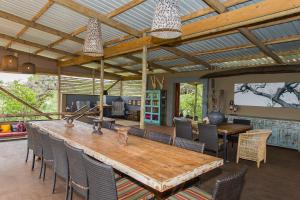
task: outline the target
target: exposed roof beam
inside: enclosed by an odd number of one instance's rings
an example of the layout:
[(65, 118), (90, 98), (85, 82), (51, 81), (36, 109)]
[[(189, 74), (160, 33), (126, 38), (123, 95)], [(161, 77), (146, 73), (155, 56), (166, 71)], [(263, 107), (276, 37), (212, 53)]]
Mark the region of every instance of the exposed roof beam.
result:
[[(31, 21), (34, 22), (40, 18), (54, 3), (52, 0), (50, 0), (40, 9), (42, 10), (38, 10), (40, 11), (32, 17)], [(29, 28), (30, 27), (26, 26), (22, 28), (16, 35), (17, 38), (21, 37)], [(10, 45), (11, 47), (12, 42), (11, 40), (6, 46), (7, 49)]]
[(127, 11), (128, 10), (146, 1), (144, 0), (133, 0), (128, 3), (116, 9), (108, 14), (107, 15), (108, 18), (111, 18), (120, 14)]
[(11, 41), (26, 45), (38, 48), (42, 48), (46, 50), (61, 54), (65, 55), (69, 55), (74, 56), (72, 53), (57, 49), (52, 48), (28, 41), (18, 38), (17, 38), (7, 35), (0, 33), (0, 38), (6, 39), (7, 40), (11, 40)]
[(283, 64), (284, 62), (272, 51), (269, 48), (256, 38), (256, 36), (252, 34), (249, 30), (250, 29), (244, 28), (239, 28), (238, 30), (252, 43), (256, 46), (266, 55), (270, 57), (276, 62), (279, 64)]
[(220, 2), (217, 0), (204, 0), (204, 2), (205, 2), (212, 8), (219, 13), (223, 13), (227, 11), (226, 7)]
[(175, 47), (161, 46), (161, 48), (174, 54), (180, 57), (185, 58), (185, 59), (190, 61), (193, 62), (193, 63), (198, 65), (198, 64), (203, 66), (207, 68), (207, 69), (211, 69), (213, 68), (210, 64), (203, 60), (196, 57), (192, 56), (189, 54)]
[(131, 35), (133, 35), (137, 37), (139, 37), (143, 34), (141, 32), (130, 27), (124, 24), (114, 20), (101, 13), (89, 8), (82, 6), (82, 5), (70, 0), (54, 0), (55, 2), (68, 8), (83, 15), (96, 18), (103, 23), (114, 28), (122, 31)]
[(126, 69), (126, 68), (115, 65), (109, 64), (110, 63), (105, 63), (103, 64), (107, 67), (113, 68), (124, 71), (132, 73), (136, 75), (141, 75), (141, 73), (135, 70)]
[[(18, 23), (28, 27), (36, 29), (55, 35), (62, 37), (67, 37), (68, 35), (68, 34), (58, 30), (45, 26), (41, 24), (36, 23), (29, 20), (24, 19), (15, 15), (2, 11), (0, 11), (0, 18), (2, 18)], [(74, 36), (69, 39), (71, 40), (79, 43), (83, 43), (83, 39), (76, 37), (75, 38)]]
[[(162, 66), (158, 64), (152, 62), (148, 62), (148, 66), (151, 68), (161, 69), (171, 73), (174, 73), (175, 71), (167, 67)], [(137, 63), (141, 64), (142, 63), (142, 59), (132, 55), (125, 55), (124, 57), (128, 58), (128, 59), (132, 60)]]
[[(155, 39), (150, 36), (135, 39), (110, 47), (104, 48), (104, 57), (108, 58), (124, 54), (136, 52), (141, 51), (143, 45), (147, 45), (150, 49), (151, 48), (166, 44), (173, 42), (180, 42), (202, 37), (206, 35), (218, 33), (224, 31), (232, 30), (232, 29), (264, 22), (268, 20), (274, 20), (277, 18), (290, 16), (300, 12), (300, 1), (296, 0), (291, 0), (287, 1), (283, 0), (278, 0), (275, 4), (273, 0), (266, 0), (264, 1), (235, 10), (224, 13), (191, 23), (183, 26), (181, 31), (183, 32), (182, 37), (174, 40), (163, 40)], [(65, 66), (89, 62), (96, 58), (93, 58), (82, 56), (63, 62), (59, 62), (61, 66)]]

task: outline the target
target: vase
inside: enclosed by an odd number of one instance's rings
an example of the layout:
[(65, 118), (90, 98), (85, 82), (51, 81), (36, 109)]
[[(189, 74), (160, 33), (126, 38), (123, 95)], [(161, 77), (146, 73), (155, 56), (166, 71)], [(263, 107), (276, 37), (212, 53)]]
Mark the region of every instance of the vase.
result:
[(221, 124), (224, 120), (225, 117), (224, 114), (216, 110), (213, 111), (208, 114), (209, 122), (210, 124), (215, 125)]

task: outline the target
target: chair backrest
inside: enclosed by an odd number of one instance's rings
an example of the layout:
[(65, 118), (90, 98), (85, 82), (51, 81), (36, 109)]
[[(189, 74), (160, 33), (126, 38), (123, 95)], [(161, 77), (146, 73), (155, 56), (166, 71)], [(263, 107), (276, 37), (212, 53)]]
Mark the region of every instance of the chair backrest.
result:
[(128, 130), (128, 134), (140, 137), (145, 137), (145, 131), (144, 130), (139, 128), (132, 127)]
[(33, 138), (32, 136), (33, 142), (33, 152), (36, 156), (40, 156), (40, 158), (43, 154), (43, 149), (41, 139), (41, 135), (39, 129), (35, 127), (32, 127), (32, 134)]
[(250, 120), (242, 119), (233, 119), (233, 123), (236, 124), (250, 125), (251, 125), (251, 121)]
[(198, 126), (199, 136), (199, 142), (201, 142), (205, 144), (205, 149), (209, 150), (218, 151), (219, 147), (218, 142), (218, 135), (217, 128), (215, 125), (205, 124), (200, 124), (199, 122)]
[(82, 149), (79, 149), (72, 146), (65, 142), (65, 147), (66, 149), (69, 166), (70, 181), (74, 182), (79, 185), (84, 187), (88, 187), (87, 176), (85, 169), (83, 158), (83, 155), (84, 153)]
[(213, 193), (213, 200), (238, 200), (240, 199), (240, 195), (242, 191), (244, 183), (244, 178), (247, 171), (247, 167), (244, 166), (237, 172), (227, 177), (217, 180)]
[(49, 138), (54, 160), (54, 172), (63, 178), (67, 179), (69, 176), (69, 167), (68, 162), (67, 155), (64, 143), (64, 140), (56, 138), (50, 135)]
[(49, 134), (42, 131), (40, 131), (41, 136), (41, 140), (43, 149), (43, 157), (46, 161), (50, 161), (53, 160), (53, 155), (50, 143)]
[(114, 172), (111, 166), (106, 165), (87, 156), (88, 155), (83, 155), (83, 158), (86, 171), (88, 179), (89, 191), (89, 200), (116, 200), (118, 199), (117, 194), (116, 184), (114, 176)]
[(175, 140), (175, 141), (174, 145), (178, 147), (193, 151), (200, 153), (203, 153), (205, 145), (204, 143), (198, 142), (191, 140), (190, 140), (183, 138), (176, 137)]
[(193, 139), (192, 132), (192, 125), (191, 120), (178, 119), (174, 119), (176, 135), (176, 137), (178, 137), (192, 140)]
[(25, 126), (27, 133), (27, 146), (29, 149), (33, 149), (33, 144), (34, 146), (33, 141), (33, 132), (32, 134), (33, 129), (32, 125), (30, 123), (27, 122), (26, 121)]
[(117, 125), (119, 124), (112, 123), (110, 129), (113, 130), (117, 131), (118, 129), (119, 128), (124, 126), (121, 125)]
[(166, 144), (171, 144), (172, 141), (172, 137), (169, 135), (161, 133), (150, 131), (149, 131), (147, 135), (147, 138), (151, 140)]
[(109, 121), (103, 121), (102, 124), (102, 128), (104, 128), (111, 129), (112, 123)]

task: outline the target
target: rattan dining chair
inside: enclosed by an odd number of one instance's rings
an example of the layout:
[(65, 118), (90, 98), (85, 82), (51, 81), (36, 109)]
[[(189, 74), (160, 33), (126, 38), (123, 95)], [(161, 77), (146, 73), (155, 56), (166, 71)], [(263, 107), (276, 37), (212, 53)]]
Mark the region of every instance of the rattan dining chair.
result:
[(154, 141), (166, 144), (171, 144), (172, 142), (172, 137), (169, 135), (163, 133), (153, 132), (155, 131), (150, 131), (146, 134), (146, 138), (151, 140)]
[[(235, 118), (234, 120), (233, 118), (233, 124), (237, 124), (248, 125), (250, 126), (251, 124), (251, 120), (243, 119), (239, 119)], [(228, 135), (228, 140), (231, 141), (232, 146), (231, 144), (232, 148), (233, 147), (235, 142), (237, 143), (238, 141), (238, 137), (240, 136), (236, 135), (230, 135), (229, 137)]]
[(103, 121), (102, 124), (102, 128), (111, 129), (112, 125), (112, 122), (108, 121)]
[(141, 186), (133, 182), (126, 178), (122, 178), (116, 181), (114, 176), (114, 172), (112, 167), (99, 162), (93, 159), (86, 155), (83, 155), (84, 163), (88, 179), (89, 195), (89, 200), (119, 200), (117, 199), (128, 200), (153, 199), (154, 194), (145, 189)]
[(128, 130), (128, 134), (133, 135), (139, 137), (143, 137), (141, 138), (145, 137), (145, 130), (139, 128), (133, 127), (132, 127)]
[(43, 165), (42, 167), (43, 169), (43, 182), (45, 179), (47, 165), (49, 166), (53, 166), (53, 164), (54, 160), (52, 151), (50, 143), (49, 134), (42, 131), (39, 131), (41, 135), (41, 140), (43, 151), (42, 161)]
[(66, 181), (66, 200), (68, 200), (69, 188), (69, 166), (68, 162), (67, 155), (64, 143), (64, 140), (56, 138), (50, 135), (49, 138), (54, 160), (54, 168), (53, 166), (54, 172), (53, 181), (52, 192), (53, 194), (55, 192), (56, 182), (57, 175)]
[[(41, 140), (41, 136), (38, 128), (34, 127), (32, 130), (33, 145), (33, 153), (32, 170), (33, 170), (35, 166), (35, 160), (37, 156), (38, 158), (42, 158), (43, 153), (43, 149)], [(41, 159), (42, 161), (41, 165), (40, 170), (39, 178), (41, 178), (42, 173), (43, 161), (42, 159)]]
[(236, 162), (238, 163), (240, 158), (243, 159), (254, 161), (257, 163), (257, 167), (259, 168), (260, 166), (260, 162), (263, 161), (266, 163), (266, 158), (267, 150), (266, 145), (267, 147), (267, 140), (270, 135), (271, 135), (272, 131), (273, 130), (262, 130), (258, 129), (260, 130), (252, 130), (245, 133), (239, 135), (238, 146)]
[(205, 144), (203, 143), (190, 140), (183, 138), (176, 137), (175, 140), (174, 145), (181, 148), (193, 151), (200, 153), (203, 153), (204, 151)]
[(175, 129), (175, 133), (176, 137), (178, 137), (193, 140), (193, 135), (192, 124), (191, 120), (184, 119), (180, 119), (174, 118)]
[(169, 200), (183, 200), (181, 199), (190, 200), (198, 199), (205, 200), (239, 200), (244, 184), (244, 178), (247, 171), (247, 167), (243, 166), (239, 171), (228, 176), (217, 180), (214, 188), (212, 194), (209, 193), (199, 188), (194, 186), (180, 192), (166, 199)]
[(79, 149), (72, 146), (65, 142), (65, 146), (67, 154), (68, 161), (69, 165), (70, 181), (69, 187), (70, 185), (70, 190), (69, 199), (72, 200), (73, 198), (73, 190), (74, 190), (81, 195), (87, 200), (88, 198), (88, 188), (87, 175), (85, 169), (83, 158), (84, 153), (82, 149)]
[(32, 152), (34, 147), (32, 146), (34, 145), (33, 142), (33, 132), (32, 134), (33, 129), (32, 125), (30, 123), (26, 122), (25, 125), (25, 126), (27, 133), (27, 150), (25, 162), (27, 163), (29, 155), (29, 151), (32, 150)]

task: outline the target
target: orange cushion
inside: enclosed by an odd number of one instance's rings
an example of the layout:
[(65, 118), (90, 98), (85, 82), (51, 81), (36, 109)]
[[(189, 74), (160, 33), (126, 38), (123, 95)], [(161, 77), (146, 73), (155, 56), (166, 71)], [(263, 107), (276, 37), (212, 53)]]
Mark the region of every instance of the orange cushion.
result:
[(11, 125), (7, 124), (4, 124), (0, 126), (0, 128), (3, 130), (0, 132), (4, 133), (11, 132)]

